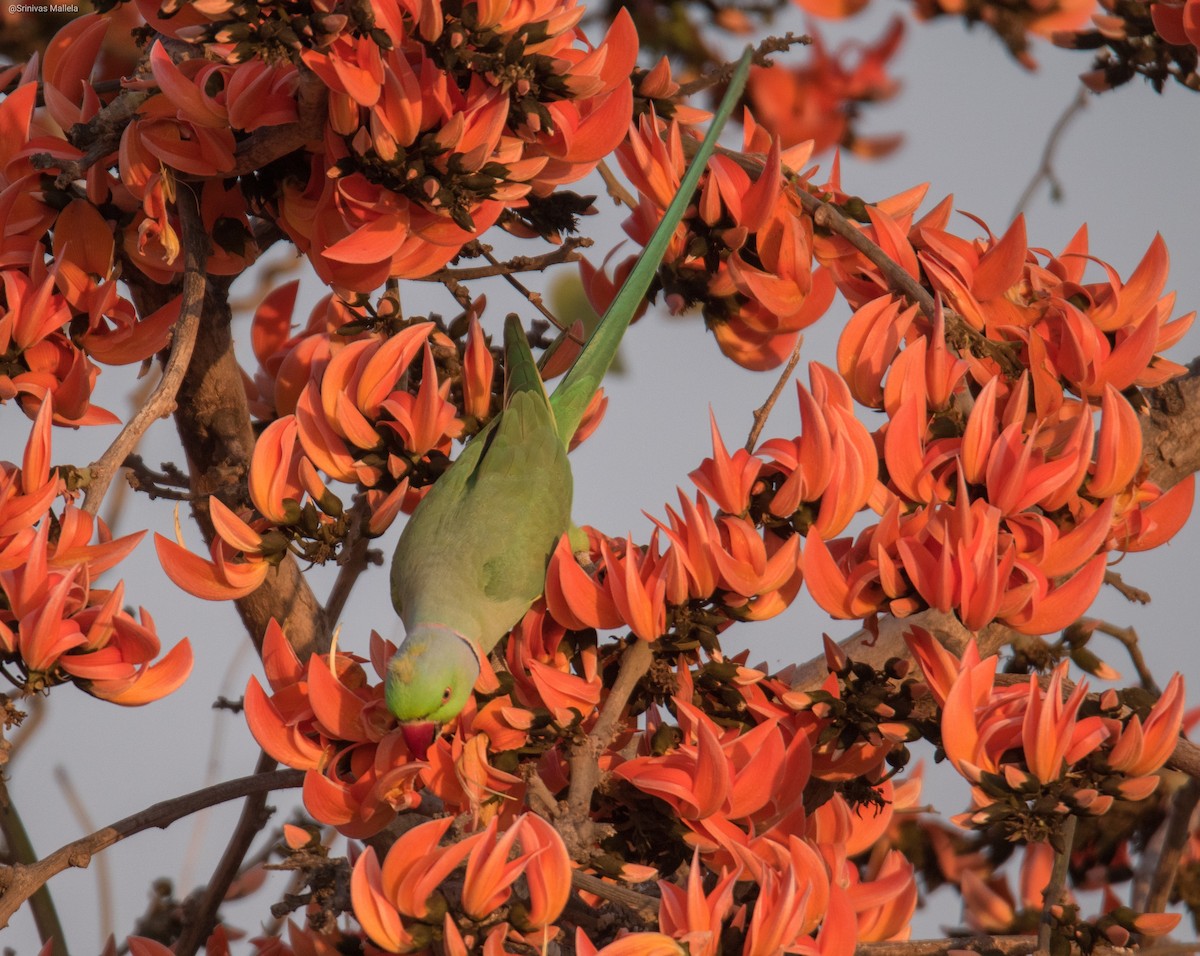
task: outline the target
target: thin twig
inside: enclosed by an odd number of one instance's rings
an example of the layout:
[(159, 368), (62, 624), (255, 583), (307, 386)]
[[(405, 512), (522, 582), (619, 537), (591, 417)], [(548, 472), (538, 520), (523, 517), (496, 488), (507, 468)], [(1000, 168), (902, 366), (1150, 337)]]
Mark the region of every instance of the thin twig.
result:
[(1038, 956), (1049, 956), (1055, 921), (1054, 909), (1061, 904), (1067, 878), (1071, 853), (1077, 824), (1077, 817), (1069, 813), (1061, 831), (1062, 849), (1055, 852), (1054, 862), (1050, 878), (1044, 892), (1043, 904), (1039, 923), (1037, 949)]
[[(808, 35), (797, 36), (790, 32), (782, 36), (768, 36), (761, 41), (752, 54), (754, 63), (759, 66), (771, 66), (769, 54), (787, 51), (791, 46), (799, 44), (804, 45), (811, 44), (812, 40)], [(728, 82), (736, 66), (735, 62), (727, 62), (694, 81), (680, 85), (677, 96), (683, 98), (720, 84)]]
[[(561, 320), (546, 308), (542, 300), (541, 294), (533, 291), (527, 287), (510, 272), (499, 272), (505, 281), (517, 291), (528, 301), (559, 331), (570, 334), (568, 328), (562, 324)], [(481, 254), (495, 267), (502, 265), (487, 248), (483, 248)]]
[(164, 829), (178, 820), (204, 808), (254, 793), (299, 787), (303, 783), (304, 771), (284, 770), (232, 780), (160, 802), (68, 844), (32, 864), (19, 864), (0, 867), (0, 929), (5, 928), (19, 907), (56, 874), (73, 867), (87, 868), (94, 854), (141, 831), (153, 828)]
[(768, 418), (784, 387), (798, 364), (804, 339), (801, 334), (783, 371), (764, 404), (753, 412), (753, 424), (744, 447), (747, 452), (752, 452), (759, 438)]
[[(36, 865), (36, 855), (27, 831), (12, 799), (5, 780), (0, 777), (0, 831), (3, 835), (8, 859), (14, 862), (10, 868), (0, 868), (0, 886), (3, 886), (3, 874), (6, 869), (16, 869)], [(42, 944), (52, 941), (51, 956), (69, 956), (69, 950), (53, 900), (47, 887), (40, 883), (23, 896), (18, 904), (31, 897), (31, 912)], [(0, 900), (0, 909), (7, 903), (6, 894)], [(7, 916), (0, 923), (0, 929), (7, 925)]]
[(339, 571), (325, 604), (325, 612), (326, 620), (331, 628), (336, 627), (352, 590), (360, 575), (366, 570), (370, 563), (370, 540), (361, 532), (360, 522), (365, 523), (366, 518), (357, 501), (351, 510), (358, 515), (358, 520), (352, 522), (353, 536), (340, 564)]
[(90, 481), (85, 494), (83, 510), (93, 516), (98, 513), (106, 491), (117, 471), (153, 422), (173, 412), (177, 394), (191, 359), (202, 314), (206, 283), (205, 263), (207, 258), (208, 240), (199, 216), (195, 194), (187, 184), (179, 182), (176, 206), (180, 221), (184, 256), (184, 270), (180, 311), (173, 335), (171, 349), (161, 380), (145, 404), (132, 416), (101, 458), (90, 466)]
[(1166, 910), (1177, 873), (1183, 850), (1188, 841), (1193, 813), (1200, 799), (1200, 781), (1191, 777), (1173, 795), (1168, 818), (1162, 829), (1163, 840), (1144, 900), (1134, 899), (1134, 906), (1141, 912), (1161, 913)]
[[(998, 953), (1004, 956), (1028, 956), (1036, 951), (1037, 939), (1030, 935), (993, 936), (981, 935), (936, 939), (859, 943), (855, 950), (855, 956), (944, 956), (957, 951), (994, 954)], [(1129, 948), (1098, 944), (1092, 950), (1092, 956), (1130, 956), (1136, 951)], [(1140, 950), (1139, 956), (1165, 956), (1173, 950), (1171, 946)], [(1192, 952), (1197, 949), (1195, 945), (1182, 948), (1182, 952)]]
[(1131, 626), (1122, 628), (1108, 622), (1097, 620), (1093, 623), (1095, 630), (1113, 637), (1121, 643), (1125, 648), (1135, 669), (1143, 688), (1157, 696), (1161, 694), (1161, 690), (1149, 668), (1141, 649), (1136, 629)]
[[(796, 192), (804, 208), (812, 217), (815, 225), (826, 229), (844, 239), (879, 270), (889, 288), (905, 296), (919, 307), (922, 313), (932, 322), (936, 319), (937, 303), (932, 294), (834, 206), (802, 188), (797, 188)], [(992, 358), (1006, 374), (1016, 377), (1021, 373), (1022, 367), (1007, 343), (990, 339), (957, 314), (947, 309), (942, 309), (948, 332), (954, 332), (963, 337), (979, 355)]]
[[(571, 236), (564, 239), (562, 245), (547, 253), (537, 256), (516, 256), (504, 261), (498, 261), (488, 255), (491, 264), (487, 266), (444, 268), (416, 279), (415, 281), (445, 282), (451, 280), (462, 282), (526, 272), (540, 272), (550, 266), (580, 260), (578, 249), (590, 247), (593, 243), (588, 237)], [(487, 254), (480, 248), (480, 255)]]
[(637, 201), (615, 175), (605, 161), (601, 160), (597, 167), (598, 172), (605, 184), (608, 195), (618, 206), (623, 205), (632, 210), (637, 206)]
[[(111, 868), (107, 857), (102, 856), (97, 860), (96, 873), (97, 895), (100, 920), (100, 936), (105, 939), (115, 934), (114, 920), (115, 906), (112, 890)], [(86, 803), (81, 797), (65, 767), (61, 765), (54, 767), (54, 776), (81, 828), (89, 832), (95, 830), (95, 823), (88, 811)]]
[(1043, 180), (1049, 181), (1052, 201), (1057, 201), (1061, 198), (1063, 190), (1054, 168), (1054, 156), (1068, 127), (1072, 121), (1088, 104), (1088, 91), (1082, 84), (1067, 107), (1055, 122), (1043, 148), (1038, 167), (1015, 205), (1010, 222), (1022, 214)]
[(1147, 592), (1125, 582), (1120, 574), (1111, 570), (1106, 570), (1104, 576), (1104, 583), (1113, 587), (1130, 602), (1145, 605), (1151, 603), (1151, 595)]
[[(175, 956), (193, 956), (209, 936), (215, 924), (218, 909), (233, 881), (237, 876), (251, 844), (264, 827), (269, 814), (266, 805), (268, 791), (263, 790), (248, 795), (237, 824), (195, 910), (191, 914), (173, 948)], [(276, 760), (264, 752), (259, 755), (254, 776), (260, 777), (274, 770), (277, 765)]]

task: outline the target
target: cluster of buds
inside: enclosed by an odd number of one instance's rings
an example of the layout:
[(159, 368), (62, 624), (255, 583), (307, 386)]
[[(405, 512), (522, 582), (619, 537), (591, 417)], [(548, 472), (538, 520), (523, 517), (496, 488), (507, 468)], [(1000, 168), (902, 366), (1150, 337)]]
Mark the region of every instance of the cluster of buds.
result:
[(1127, 0), (1100, 0), (1101, 10), (1092, 17), (1092, 29), (1059, 32), (1053, 36), (1057, 45), (1071, 49), (1099, 50), (1094, 60), (1093, 68), (1080, 77), (1092, 92), (1101, 92), (1118, 87), (1138, 76), (1143, 76), (1160, 93), (1171, 79), (1193, 91), (1200, 90), (1200, 6), (1193, 0), (1157, 0), (1151, 3), (1134, 3)]

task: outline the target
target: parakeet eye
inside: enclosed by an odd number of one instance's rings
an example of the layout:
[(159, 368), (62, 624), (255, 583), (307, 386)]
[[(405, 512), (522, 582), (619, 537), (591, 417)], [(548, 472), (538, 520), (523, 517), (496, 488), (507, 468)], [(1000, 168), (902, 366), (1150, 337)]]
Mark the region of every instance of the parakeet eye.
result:
[(450, 699), (452, 694), (452, 688), (448, 687), (443, 691), (442, 697), (442, 701), (447, 703)]

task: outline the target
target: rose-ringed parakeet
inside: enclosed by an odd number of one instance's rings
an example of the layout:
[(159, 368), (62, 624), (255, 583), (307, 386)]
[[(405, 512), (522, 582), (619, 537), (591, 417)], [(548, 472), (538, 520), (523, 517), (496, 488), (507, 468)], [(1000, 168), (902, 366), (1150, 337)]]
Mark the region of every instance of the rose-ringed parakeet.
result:
[(504, 331), (506, 377), (502, 410), (469, 444), (414, 510), (397, 544), (391, 567), (391, 599), (406, 629), (406, 638), (387, 665), (385, 697), (388, 708), (398, 719), (411, 752), (423, 759), (440, 726), (461, 712), (478, 676), (481, 658), (514, 626), (543, 591), (547, 563), (560, 537), (569, 529), (573, 482), (566, 449), (613, 359), (626, 328), (653, 279), (669, 241), (691, 199), (725, 120), (740, 96), (750, 64), (749, 49), (739, 63), (709, 131), (683, 179), (678, 192), (622, 288), (553, 395), (547, 397), (521, 324), (510, 315)]

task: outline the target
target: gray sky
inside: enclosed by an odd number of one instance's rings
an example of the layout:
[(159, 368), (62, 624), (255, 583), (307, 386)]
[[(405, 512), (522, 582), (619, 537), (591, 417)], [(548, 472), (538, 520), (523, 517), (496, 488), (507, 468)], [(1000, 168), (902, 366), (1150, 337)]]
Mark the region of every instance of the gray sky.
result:
[[(98, 827), (157, 801), (252, 771), (257, 750), (241, 718), (208, 709), (217, 694), (238, 698), (250, 673), (261, 674), (231, 606), (207, 604), (180, 592), (159, 572), (149, 540), (122, 567), (129, 602), (150, 608), (166, 645), (190, 635), (197, 669), (182, 691), (145, 709), (123, 710), (62, 687), (47, 700), (45, 721), (11, 767), (11, 792), (41, 855), (87, 830), (72, 814), (53, 773), (65, 766)], [(844, 159), (843, 185), (873, 200), (930, 181), (930, 204), (953, 192), (957, 207), (982, 216), (999, 235), (1034, 169), (1052, 123), (1075, 94), (1075, 76), (1089, 66), (1088, 56), (1037, 44), (1040, 72), (1022, 72), (987, 33), (949, 22), (911, 26), (894, 70), (906, 85), (895, 102), (871, 112), (862, 129), (868, 133), (907, 132), (901, 151), (877, 165)], [(709, 451), (708, 410), (710, 404), (731, 448), (744, 442), (752, 409), (763, 401), (776, 375), (747, 373), (723, 359), (697, 319), (667, 320), (652, 314), (631, 330), (622, 351), (628, 374), (609, 383), (610, 406), (604, 427), (575, 454), (576, 520), (645, 541), (650, 527), (642, 509), (657, 515)], [(1200, 187), (1195, 174), (1197, 100), (1186, 90), (1171, 87), (1160, 97), (1139, 81), (1092, 101), (1070, 130), (1055, 160), (1066, 198), (1053, 206), (1043, 188), (1028, 209), (1029, 244), (1059, 250), (1084, 220), (1089, 223), (1092, 252), (1128, 276), (1157, 230), (1165, 237), (1174, 264), (1168, 287), (1178, 289), (1181, 313), (1200, 304), (1196, 224), (1200, 222)], [(1200, 536), (1194, 524), (1158, 553), (1131, 556), (1118, 567), (1127, 580), (1152, 591), (1154, 603), (1141, 609), (1105, 594), (1095, 614), (1139, 628), (1148, 658), (1162, 680), (1178, 666), (1200, 688), (1191, 601), (1197, 578)], [(151, 878), (176, 879), (181, 895), (206, 879), (238, 810), (235, 805), (161, 832), (144, 833), (102, 854), (111, 869), (117, 931), (126, 934), (144, 907)], [(774, 621), (729, 630), (726, 649), (752, 648), (751, 658), (776, 666), (818, 654), (821, 632), (850, 633), (853, 623), (832, 622), (803, 595), (789, 612)], [(90, 870), (64, 873), (50, 883), (74, 953), (100, 950), (96, 861)], [(365, 653), (370, 628), (399, 637), (382, 570), (363, 578), (344, 615), (343, 647)], [(102, 450), (113, 429), (55, 432), (55, 461), (85, 464)], [(804, 359), (833, 363), (833, 347), (845, 310), (836, 308), (806, 336)], [(900, 5), (876, 1), (872, 10), (828, 33), (874, 40)], [(144, 526), (171, 535), (171, 509), (137, 499), (116, 530)], [(149, 462), (181, 458), (171, 425), (157, 424), (141, 448)], [(266, 891), (225, 913), (252, 936), (275, 896)], [(597, 238), (597, 261), (617, 239), (620, 216), (601, 198), (601, 216), (585, 223)], [(793, 392), (787, 391), (763, 434), (791, 437), (800, 430)], [(23, 911), (0, 941), (20, 954), (37, 952), (32, 920)], [(29, 423), (9, 406), (0, 452), (15, 459)], [(123, 371), (104, 371), (102, 403), (123, 415)], [(1095, 648), (1119, 670), (1130, 670), (1118, 647), (1102, 642)], [(495, 330), (507, 307), (490, 294), (489, 330)], [(1184, 362), (1200, 351), (1194, 334), (1172, 356)], [(923, 923), (929, 931), (959, 914), (945, 909)], [(949, 815), (965, 808), (966, 786), (942, 810)], [(775, 32), (804, 29), (799, 15), (777, 22)], [(442, 297), (428, 307), (451, 315), (453, 305)], [(329, 576), (317, 574), (318, 594), (328, 589)], [(199, 533), (187, 528), (188, 543), (199, 550)], [(272, 804), (288, 808), (292, 799), (281, 794)], [(963, 218), (958, 225), (967, 236), (975, 229)], [(396, 532), (381, 543), (390, 553)], [(415, 297), (409, 311), (425, 311)]]

